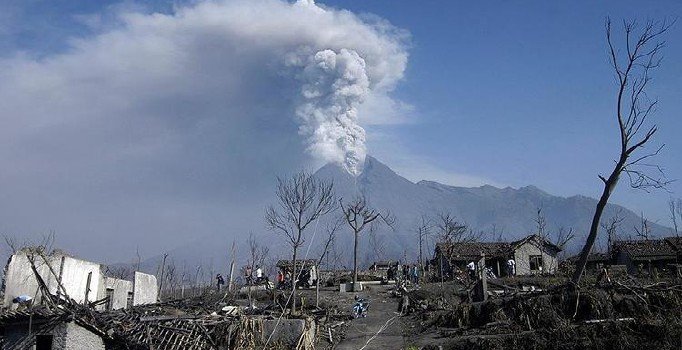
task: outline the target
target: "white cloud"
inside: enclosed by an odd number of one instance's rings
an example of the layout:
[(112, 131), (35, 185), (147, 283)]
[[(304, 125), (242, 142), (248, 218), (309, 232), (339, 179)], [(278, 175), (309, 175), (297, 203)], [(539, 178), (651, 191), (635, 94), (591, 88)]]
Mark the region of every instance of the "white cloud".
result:
[[(405, 33), (379, 20), (361, 19), (349, 11), (324, 9), (306, 2), (292, 4), (279, 0), (236, 1), (207, 1), (176, 9), (172, 14), (148, 14), (129, 7), (117, 7), (114, 21), (106, 15), (90, 18), (88, 23), (98, 27), (97, 35), (69, 40), (72, 46), (63, 52), (34, 59), (22, 53), (0, 61), (0, 166), (2, 227), (5, 231), (26, 232), (54, 228), (63, 240), (77, 248), (88, 244), (79, 238), (87, 235), (109, 247), (97, 250), (109, 259), (120, 250), (156, 241), (162, 250), (194, 236), (219, 232), (229, 226), (238, 231), (244, 228), (237, 216), (258, 218), (263, 214), (250, 209), (262, 203), (275, 177), (310, 162), (304, 152), (316, 139), (301, 140), (296, 111), (301, 102), (302, 83), (296, 66), (287, 65), (286, 57), (303, 52), (354, 52), (364, 63), (368, 91), (361, 97), (375, 106), (364, 111), (361, 105), (353, 105), (360, 121), (375, 124), (396, 123), (384, 109), (400, 110), (402, 104), (390, 98), (390, 92), (403, 75), (407, 59)], [(375, 114), (381, 117), (362, 116), (362, 112)]]

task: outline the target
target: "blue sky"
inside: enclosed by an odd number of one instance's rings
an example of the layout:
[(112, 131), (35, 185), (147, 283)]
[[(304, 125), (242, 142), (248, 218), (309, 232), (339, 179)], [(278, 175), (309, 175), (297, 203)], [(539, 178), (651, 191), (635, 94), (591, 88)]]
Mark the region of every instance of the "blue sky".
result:
[[(682, 13), (680, 1), (563, 1), (488, 2), (432, 1), (320, 1), (328, 15), (280, 5), (273, 0), (235, 2), (239, 5), (201, 6), (204, 1), (87, 1), (8, 0), (0, 3), (0, 71), (6, 84), (0, 84), (5, 129), (0, 131), (0, 162), (6, 170), (0, 177), (8, 185), (1, 194), (6, 215), (0, 230), (8, 232), (44, 232), (46, 228), (66, 232), (65, 243), (77, 247), (86, 232), (101, 231), (103, 244), (110, 244), (110, 251), (132, 249), (107, 236), (117, 232), (169, 232), (161, 248), (172, 248), (181, 243), (181, 232), (196, 231), (203, 235), (231, 223), (220, 215), (229, 207), (239, 213), (254, 190), (265, 198), (274, 175), (298, 166), (311, 166), (293, 118), (277, 118), (296, 112), (289, 101), (298, 96), (300, 77), (290, 71), (300, 60), (267, 73), (284, 49), (334, 49), (346, 45), (364, 56), (372, 94), (360, 111), (360, 123), (367, 131), (367, 151), (413, 181), (428, 179), (456, 185), (536, 186), (552, 194), (598, 196), (601, 190), (597, 174), (610, 171), (619, 147), (614, 112), (616, 86), (607, 58), (603, 21), (609, 15), (617, 24), (621, 19), (678, 18)], [(649, 93), (661, 101), (654, 118), (660, 129), (654, 142), (667, 144), (657, 161), (672, 180), (682, 178), (682, 118), (682, 22), (667, 32), (664, 64), (655, 72)], [(633, 191), (623, 181), (612, 199), (667, 226), (667, 199), (682, 196), (682, 184), (678, 181), (669, 186), (670, 193)], [(214, 117), (221, 113), (235, 115), (222, 119)], [(159, 236), (150, 235), (149, 241), (159, 242)]]
[[(601, 189), (596, 173), (608, 171), (617, 155), (618, 139), (613, 113), (615, 102), (615, 85), (608, 61), (604, 31), (604, 18), (609, 15), (612, 20), (678, 18), (682, 13), (682, 3), (675, 1), (643, 2), (639, 1), (572, 1), (480, 2), (326, 1), (330, 5), (357, 11), (377, 14), (399, 27), (409, 30), (412, 36), (412, 47), (405, 81), (398, 87), (397, 95), (415, 106), (415, 125), (400, 125), (396, 131), (403, 142), (416, 154), (430, 159), (448, 171), (476, 176), (495, 183), (514, 187), (533, 184), (551, 193), (566, 196), (580, 194), (597, 197)], [(669, 178), (682, 178), (682, 117), (682, 27), (679, 23), (668, 32), (663, 66), (656, 72), (649, 93), (660, 100), (660, 106), (654, 118), (660, 129), (655, 142), (667, 144), (657, 162), (664, 167)], [(673, 183), (669, 189), (672, 195), (661, 190), (652, 194), (630, 190), (624, 180), (613, 200), (667, 224), (667, 201), (670, 196), (682, 197), (682, 183)]]

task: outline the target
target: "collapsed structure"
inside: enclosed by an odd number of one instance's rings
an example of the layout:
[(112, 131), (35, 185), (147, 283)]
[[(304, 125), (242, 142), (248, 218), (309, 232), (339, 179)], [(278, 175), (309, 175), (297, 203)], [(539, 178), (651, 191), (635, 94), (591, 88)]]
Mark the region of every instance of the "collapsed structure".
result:
[(157, 280), (155, 276), (135, 271), (132, 281), (104, 275), (103, 265), (73, 257), (62, 251), (54, 251), (49, 254), (45, 254), (29, 247), (15, 253), (11, 256), (5, 269), (3, 306), (10, 309), (16, 309), (19, 305), (12, 302), (16, 297), (24, 295), (31, 297), (36, 305), (41, 303), (44, 296), (40, 291), (41, 279), (50, 295), (55, 295), (58, 299), (67, 296), (77, 303), (84, 304), (101, 300), (107, 300), (97, 305), (97, 310), (113, 310), (129, 308), (135, 305), (149, 304), (157, 302), (158, 294)]
[[(311, 349), (316, 332), (315, 322), (309, 317), (283, 318), (282, 309), (275, 304), (258, 310), (236, 306), (226, 293), (210, 293), (196, 297), (158, 302), (158, 291), (155, 276), (136, 272), (132, 281), (106, 276), (99, 264), (75, 258), (57, 250), (47, 254), (43, 247), (23, 249), (11, 256), (5, 269), (4, 290), (4, 308), (0, 312), (0, 348), (45, 350), (82, 349), (104, 350), (113, 349), (151, 349), (160, 350), (183, 349), (191, 350), (210, 349), (249, 349), (266, 344), (286, 348)], [(271, 314), (280, 311), (279, 319)]]

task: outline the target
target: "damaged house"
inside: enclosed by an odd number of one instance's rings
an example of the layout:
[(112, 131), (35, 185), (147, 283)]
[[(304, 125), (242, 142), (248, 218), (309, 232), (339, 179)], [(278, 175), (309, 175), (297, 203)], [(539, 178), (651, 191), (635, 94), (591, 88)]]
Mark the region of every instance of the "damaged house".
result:
[(490, 268), (496, 276), (507, 276), (506, 266), (509, 259), (514, 259), (516, 266), (516, 275), (551, 274), (556, 273), (558, 265), (558, 253), (563, 249), (537, 235), (529, 235), (517, 241), (511, 242), (479, 242), (437, 243), (432, 264), (436, 269), (447, 275), (452, 275), (453, 269), (463, 271), (469, 262), (478, 262), (484, 254), (486, 267)]
[(100, 300), (107, 300), (96, 307), (100, 310), (107, 310), (124, 309), (136, 305), (153, 303), (157, 302), (158, 294), (157, 280), (155, 276), (135, 271), (132, 281), (106, 276), (103, 272), (103, 266), (97, 263), (91, 262), (76, 258), (60, 251), (55, 251), (49, 254), (38, 253), (28, 248), (19, 251), (11, 256), (5, 268), (3, 305), (7, 308), (14, 309), (18, 306), (12, 302), (14, 298), (23, 295), (33, 298), (33, 304), (40, 304), (42, 297), (37, 275), (42, 279), (50, 294), (60, 297), (66, 295), (77, 303), (84, 304)]
[(682, 239), (674, 237), (667, 237), (669, 238), (645, 240), (626, 240), (614, 242), (612, 249), (612, 255), (613, 263), (626, 266), (628, 273), (633, 274), (639, 274), (643, 273), (652, 274), (656, 271), (664, 270), (673, 264), (678, 264), (682, 255)]

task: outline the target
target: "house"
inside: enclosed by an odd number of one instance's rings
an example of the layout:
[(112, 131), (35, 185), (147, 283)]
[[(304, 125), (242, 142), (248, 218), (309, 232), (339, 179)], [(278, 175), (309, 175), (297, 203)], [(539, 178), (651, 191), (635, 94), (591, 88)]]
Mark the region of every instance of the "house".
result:
[(89, 322), (84, 321), (61, 309), (53, 309), (40, 306), (34, 308), (17, 311), (10, 311), (0, 314), (0, 328), (3, 340), (2, 349), (64, 350), (71, 349), (83, 349), (102, 350), (106, 349), (104, 339), (107, 335)]
[(665, 270), (669, 264), (677, 264), (680, 260), (682, 252), (680, 248), (682, 242), (679, 238), (669, 237), (670, 238), (646, 240), (630, 240), (616, 241), (612, 248), (613, 260), (615, 264), (626, 265), (629, 274), (639, 274), (643, 273), (652, 274), (656, 271), (661, 270)]
[(509, 259), (514, 259), (516, 266), (516, 275), (529, 275), (545, 273), (554, 274), (558, 266), (557, 256), (561, 248), (550, 242), (536, 235), (530, 235), (520, 240), (512, 242), (480, 242), (440, 243), (436, 244), (433, 264), (437, 271), (441, 270), (446, 274), (450, 274), (454, 268), (463, 270), (469, 262), (476, 262), (480, 260), (482, 255), (485, 256), (486, 267), (490, 268), (496, 276), (507, 276), (506, 266)]
[(33, 298), (33, 305), (42, 303), (43, 294), (40, 290), (38, 278), (42, 280), (48, 292), (58, 298), (64, 299), (68, 298), (79, 304), (85, 304), (101, 301), (96, 307), (100, 310), (111, 310), (128, 308), (133, 305), (156, 303), (158, 296), (158, 288), (155, 276), (135, 271), (132, 281), (106, 276), (100, 264), (76, 258), (64, 252), (56, 250), (48, 254), (36, 248), (24, 248), (11, 256), (5, 268), (3, 305), (10, 309), (16, 309), (17, 305), (13, 303), (13, 299), (24, 294)]

